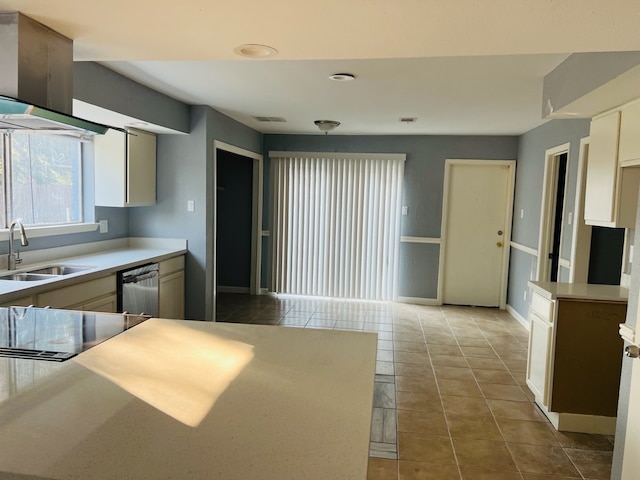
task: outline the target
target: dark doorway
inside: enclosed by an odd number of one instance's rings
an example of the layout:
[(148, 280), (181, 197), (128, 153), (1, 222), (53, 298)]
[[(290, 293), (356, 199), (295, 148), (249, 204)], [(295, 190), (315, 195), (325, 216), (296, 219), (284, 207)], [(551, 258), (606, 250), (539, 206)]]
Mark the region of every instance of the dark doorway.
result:
[(610, 228), (594, 226), (592, 229), (591, 246), (589, 262), (588, 283), (593, 284), (619, 285), (621, 275), (625, 230), (624, 228)]
[(559, 273), (559, 263), (562, 245), (561, 246), (563, 219), (564, 202), (567, 168), (567, 153), (563, 153), (557, 157), (557, 177), (555, 197), (556, 199), (554, 212), (553, 235), (551, 250), (549, 257), (551, 261), (550, 282), (557, 282)]
[(252, 214), (253, 178), (253, 159), (223, 150), (217, 149), (216, 153), (217, 165), (217, 197), (216, 220), (217, 281), (218, 291), (230, 291), (240, 293), (249, 293), (251, 278)]

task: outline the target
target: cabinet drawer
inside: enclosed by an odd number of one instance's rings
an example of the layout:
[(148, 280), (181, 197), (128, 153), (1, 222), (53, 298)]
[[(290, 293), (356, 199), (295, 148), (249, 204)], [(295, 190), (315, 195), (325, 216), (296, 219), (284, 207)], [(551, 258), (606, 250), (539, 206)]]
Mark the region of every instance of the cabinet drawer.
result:
[(535, 292), (533, 292), (531, 300), (531, 304), (530, 309), (540, 317), (540, 318), (549, 322), (553, 322), (553, 304), (554, 302), (543, 297)]
[(168, 274), (179, 270), (183, 270), (185, 261), (184, 260), (184, 255), (166, 260), (159, 263), (159, 274), (160, 276)]
[(116, 292), (116, 275), (109, 276), (92, 280), (78, 284), (43, 293), (37, 296), (37, 305), (41, 307), (48, 306), (55, 308), (64, 308), (73, 305), (81, 304), (89, 300)]

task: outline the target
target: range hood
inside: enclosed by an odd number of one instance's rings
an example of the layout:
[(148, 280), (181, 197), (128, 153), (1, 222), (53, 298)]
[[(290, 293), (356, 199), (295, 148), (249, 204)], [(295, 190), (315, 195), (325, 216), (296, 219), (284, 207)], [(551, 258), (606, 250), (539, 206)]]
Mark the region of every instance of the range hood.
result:
[(23, 131), (49, 133), (64, 133), (78, 136), (104, 134), (109, 127), (72, 116), (73, 85), (73, 40), (18, 12), (0, 12), (0, 131)]
[(0, 96), (0, 131), (24, 131), (44, 133), (83, 135), (89, 135), (104, 134), (110, 127), (65, 114), (27, 103), (10, 97)]

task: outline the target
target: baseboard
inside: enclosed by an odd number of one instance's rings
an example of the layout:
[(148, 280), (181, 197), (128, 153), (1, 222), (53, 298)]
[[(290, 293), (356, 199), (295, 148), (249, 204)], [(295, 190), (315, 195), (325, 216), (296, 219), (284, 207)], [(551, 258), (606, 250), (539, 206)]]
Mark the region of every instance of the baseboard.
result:
[[(615, 435), (616, 429), (616, 417), (610, 417), (591, 415), (568, 413), (561, 413), (549, 411), (544, 407), (540, 408), (555, 428), (560, 431), (606, 435)], [(536, 403), (540, 406), (539, 402)]]
[(414, 304), (421, 305), (439, 306), (442, 304), (436, 299), (432, 298), (410, 297), (398, 297), (396, 301), (402, 303)]
[(249, 294), (250, 292), (250, 288), (248, 287), (225, 286), (217, 286), (217, 292), (220, 293), (230, 293), (245, 294)]
[(506, 307), (506, 311), (516, 319), (519, 323), (523, 325), (523, 327), (529, 330), (529, 322), (516, 311), (512, 306), (507, 304)]

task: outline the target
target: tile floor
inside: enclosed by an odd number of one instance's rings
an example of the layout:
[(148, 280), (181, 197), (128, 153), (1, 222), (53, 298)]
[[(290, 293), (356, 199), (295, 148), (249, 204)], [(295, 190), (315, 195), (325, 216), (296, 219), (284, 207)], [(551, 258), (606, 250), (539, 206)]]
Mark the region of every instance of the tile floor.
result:
[(434, 307), (389, 303), (315, 299), (307, 297), (219, 294), (218, 299), (217, 321), (277, 325), (291, 327), (372, 331), (378, 333), (378, 350), (368, 480), (447, 480), (452, 479), (528, 480), (609, 479), (614, 438), (608, 436), (562, 433), (557, 432), (533, 403), (533, 398), (525, 383), (527, 331), (506, 312), (493, 309), (448, 306)]

